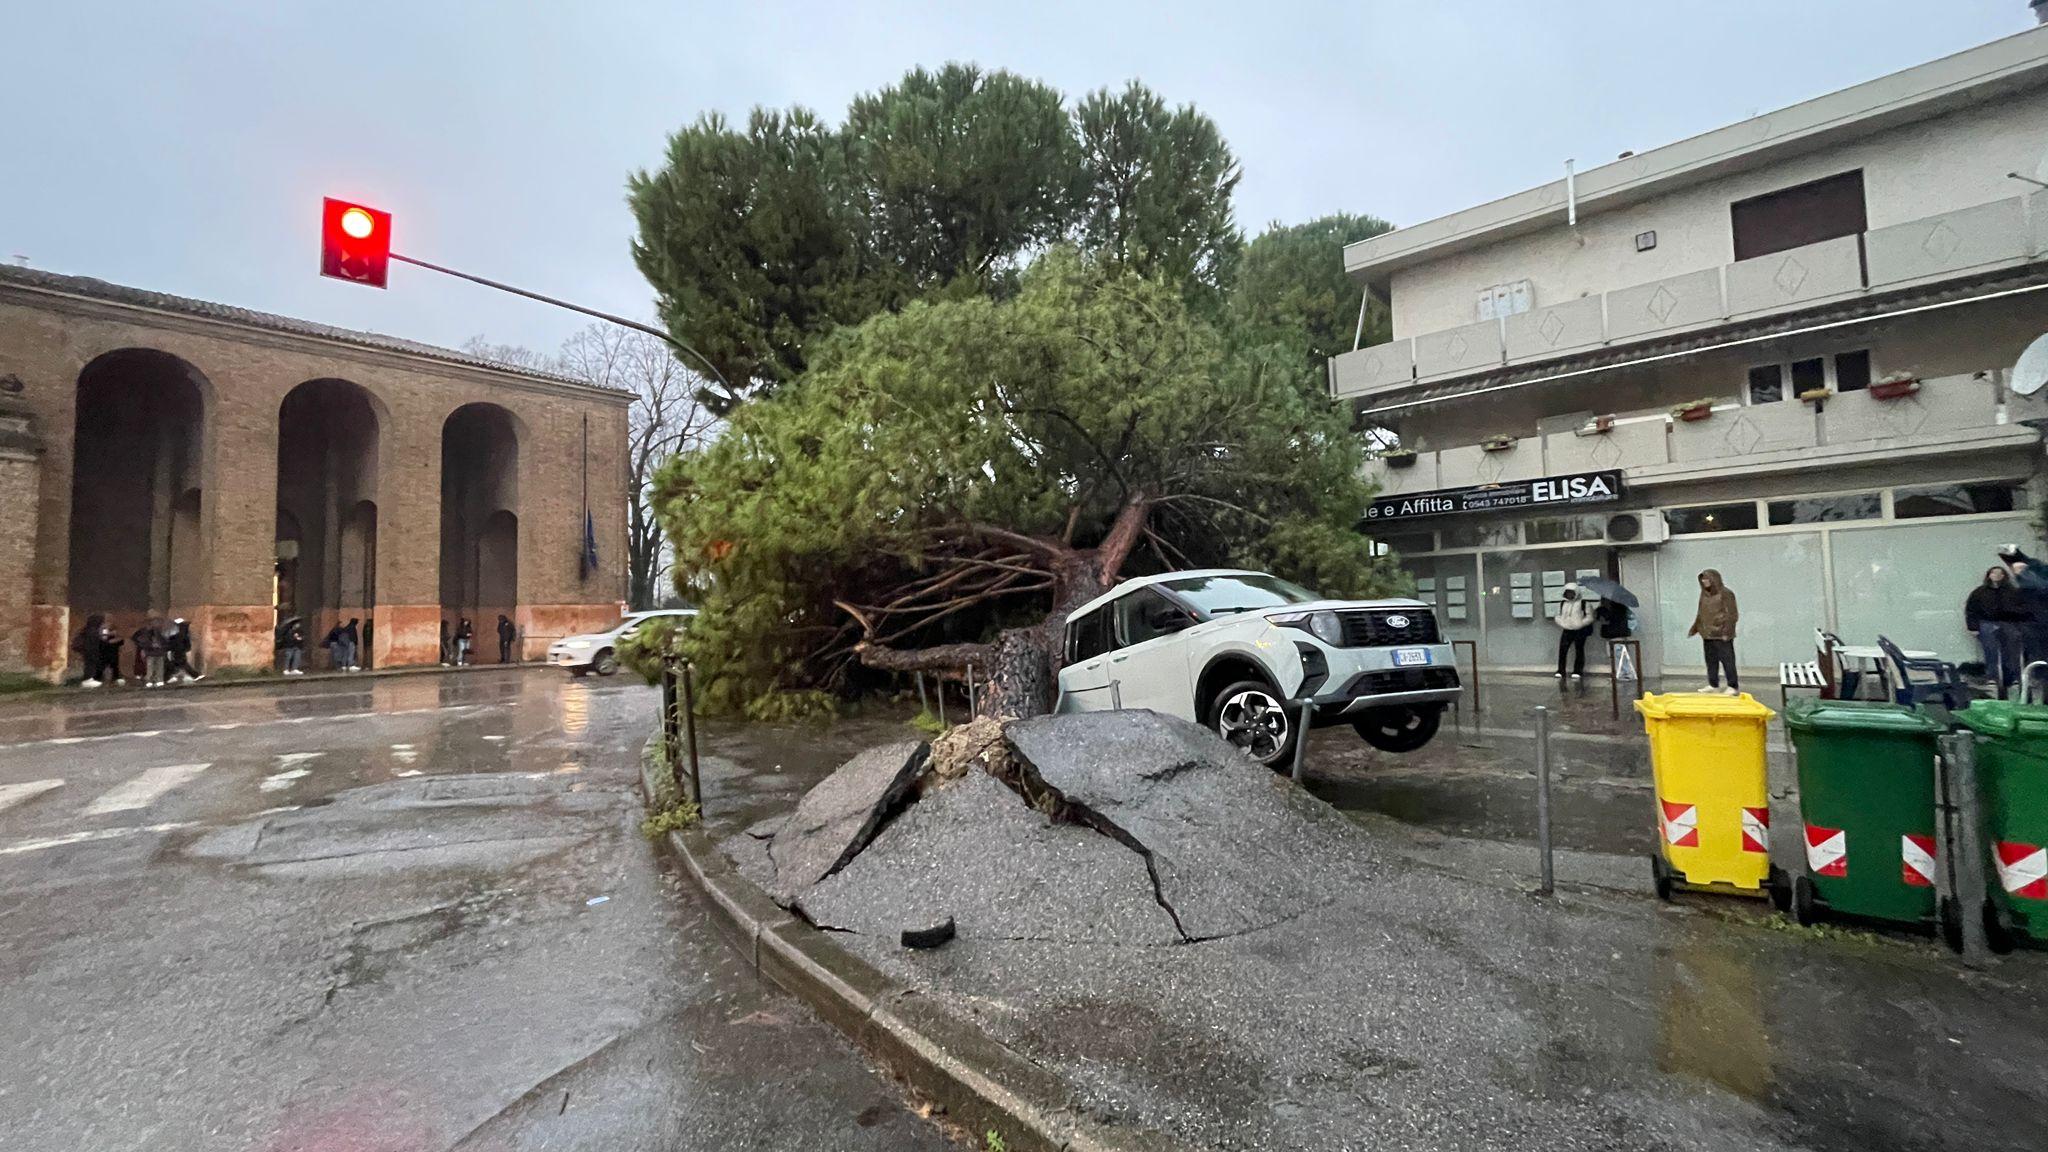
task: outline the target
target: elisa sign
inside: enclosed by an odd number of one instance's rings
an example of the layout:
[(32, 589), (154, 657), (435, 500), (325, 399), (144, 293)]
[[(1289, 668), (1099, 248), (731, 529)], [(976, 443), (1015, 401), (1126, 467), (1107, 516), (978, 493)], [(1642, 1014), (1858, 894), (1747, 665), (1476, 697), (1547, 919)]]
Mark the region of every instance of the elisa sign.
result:
[(1599, 471), (1379, 498), (1374, 500), (1365, 518), (1369, 522), (1502, 509), (1535, 508), (1602, 503), (1620, 499), (1623, 489), (1623, 473), (1619, 470)]

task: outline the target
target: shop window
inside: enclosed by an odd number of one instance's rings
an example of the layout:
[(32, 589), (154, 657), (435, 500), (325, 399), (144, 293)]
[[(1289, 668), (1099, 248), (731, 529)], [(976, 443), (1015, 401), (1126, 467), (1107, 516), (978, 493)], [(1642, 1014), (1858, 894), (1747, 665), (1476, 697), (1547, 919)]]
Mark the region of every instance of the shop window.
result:
[(1771, 501), (1768, 505), (1768, 523), (1773, 526), (1798, 525), (1876, 519), (1881, 517), (1882, 509), (1881, 494), (1874, 492)]
[(1865, 390), (1871, 381), (1870, 353), (1866, 350), (1837, 353), (1834, 358), (1836, 378), (1836, 390), (1843, 392)]
[[(1401, 555), (1411, 555), (1435, 551), (1435, 538), (1433, 533), (1427, 532), (1384, 534), (1372, 536), (1374, 543), (1387, 551)], [(1385, 554), (1376, 550), (1376, 554)]]
[(1665, 512), (1671, 534), (1695, 534), (1756, 529), (1758, 525), (1755, 502), (1740, 503), (1671, 509)]
[(1524, 523), (1526, 543), (1541, 544), (1604, 540), (1605, 518), (1600, 516), (1534, 518)]
[(1521, 523), (1506, 522), (1467, 524), (1446, 528), (1441, 534), (1443, 548), (1491, 547), (1514, 546), (1522, 543)]
[(1782, 365), (1770, 364), (1752, 367), (1748, 374), (1749, 399), (1752, 404), (1762, 404), (1775, 402), (1785, 399)]
[(2006, 484), (1962, 484), (1894, 490), (1894, 517), (1900, 519), (1908, 519), (2025, 510), (2029, 505), (2026, 490), (2017, 486)]
[(1793, 362), (1791, 368), (1792, 393), (1795, 397), (1807, 392), (1826, 388), (1826, 372), (1824, 358), (1811, 358)]

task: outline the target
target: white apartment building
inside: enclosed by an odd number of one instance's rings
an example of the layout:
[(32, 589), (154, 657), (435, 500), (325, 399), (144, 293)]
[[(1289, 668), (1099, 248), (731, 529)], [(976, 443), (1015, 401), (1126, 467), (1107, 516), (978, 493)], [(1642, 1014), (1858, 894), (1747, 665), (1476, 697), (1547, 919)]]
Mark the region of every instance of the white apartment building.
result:
[(1697, 642), (1687, 640), (1701, 569), (1718, 568), (1741, 600), (1740, 663), (1749, 670), (1812, 656), (1816, 626), (1867, 645), (1878, 635), (1958, 661), (1977, 658), (1961, 608), (2004, 540), (2040, 543), (2036, 523), (2048, 392), (2016, 393), (2012, 373), (2023, 351), (2048, 329), (2048, 27), (2039, 28), (1346, 247), (1346, 269), (1390, 310), (1393, 340), (1334, 358), (1330, 387), (1399, 447), (1372, 467), (1383, 491), (1364, 527), (1398, 554), (1454, 639), (1473, 640), (1488, 667), (1549, 668), (1558, 632), (1548, 621), (1561, 582), (1588, 571), (1615, 577), (1637, 593), (1645, 672), (1681, 674), (1704, 667)]

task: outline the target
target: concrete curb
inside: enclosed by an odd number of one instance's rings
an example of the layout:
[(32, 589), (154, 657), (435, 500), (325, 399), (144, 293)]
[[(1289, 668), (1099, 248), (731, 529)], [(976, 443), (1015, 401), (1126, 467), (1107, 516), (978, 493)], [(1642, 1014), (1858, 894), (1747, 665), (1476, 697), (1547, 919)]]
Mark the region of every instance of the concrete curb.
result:
[[(763, 976), (800, 999), (872, 1057), (946, 1111), (947, 1116), (978, 1136), (993, 1129), (1018, 1152), (1202, 1152), (1195, 1146), (1151, 1132), (1110, 1126), (1077, 1114), (1069, 1105), (1067, 1087), (1057, 1076), (833, 943), (828, 934), (790, 915), (757, 886), (739, 874), (701, 827), (667, 833), (666, 845), (718, 914), (714, 918), (744, 957)], [(642, 795), (651, 801), (656, 785), (653, 762), (642, 760)]]

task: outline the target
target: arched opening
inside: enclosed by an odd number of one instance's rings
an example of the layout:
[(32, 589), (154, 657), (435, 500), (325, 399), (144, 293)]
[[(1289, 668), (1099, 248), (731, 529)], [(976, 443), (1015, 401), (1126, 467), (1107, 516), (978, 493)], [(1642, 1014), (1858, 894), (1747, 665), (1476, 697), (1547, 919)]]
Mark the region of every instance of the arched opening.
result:
[(336, 620), (356, 616), (368, 620), (375, 603), (376, 506), (380, 420), (376, 401), (364, 388), (349, 381), (329, 378), (305, 381), (288, 393), (279, 408), (277, 492), (277, 611), (280, 619), (295, 615), (305, 619), (309, 636), (320, 636)]
[(518, 467), (519, 433), (516, 419), (505, 408), (476, 402), (457, 409), (445, 421), (442, 436), (440, 586), (441, 611), (450, 624), (465, 616), (472, 619), (482, 652), (499, 613), (516, 620), (518, 600)]
[(209, 385), (195, 367), (170, 353), (138, 348), (109, 352), (88, 363), (77, 381), (71, 486), (68, 598), (73, 621), (103, 613), (122, 635), (150, 614), (191, 614), (204, 597), (205, 569), (200, 520), (204, 425)]

